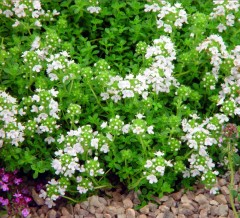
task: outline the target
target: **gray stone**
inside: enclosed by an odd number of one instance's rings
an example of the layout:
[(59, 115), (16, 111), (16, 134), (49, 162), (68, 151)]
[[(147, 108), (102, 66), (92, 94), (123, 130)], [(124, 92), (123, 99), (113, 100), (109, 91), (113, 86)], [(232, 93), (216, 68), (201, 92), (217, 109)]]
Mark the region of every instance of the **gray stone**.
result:
[(89, 212), (88, 211), (83, 209), (78, 209), (80, 210), (75, 211), (76, 214), (85, 216), (89, 215)]
[(164, 214), (163, 218), (175, 218), (175, 216), (172, 212), (168, 211), (165, 211)]
[(149, 205), (146, 205), (140, 209), (140, 212), (144, 214), (148, 214), (150, 210), (149, 209)]
[(38, 206), (41, 206), (45, 204), (45, 203), (44, 199), (40, 198), (39, 196), (36, 192), (34, 188), (33, 188), (31, 192), (32, 197), (35, 202)]
[(88, 209), (89, 203), (88, 201), (85, 201), (80, 203), (81, 208), (85, 209), (86, 211), (87, 207)]
[(107, 206), (107, 201), (102, 197), (98, 197), (99, 202), (104, 205)]
[(158, 214), (156, 218), (164, 218), (164, 213), (159, 213), (161, 214)]
[(117, 218), (126, 218), (126, 215), (124, 214), (119, 214), (118, 213)]
[(172, 196), (175, 201), (179, 201), (183, 195), (183, 190), (181, 190), (177, 192), (172, 194), (171, 196)]
[(208, 210), (207, 209), (203, 209), (201, 210), (200, 211), (199, 218), (204, 218), (208, 217)]
[(165, 202), (163, 204), (170, 208), (171, 207), (176, 205), (176, 203), (172, 197), (168, 197), (170, 198)]
[(217, 215), (222, 216), (227, 216), (228, 214), (228, 209), (229, 211), (228, 206), (229, 205), (219, 205), (217, 209)]
[(96, 213), (95, 208), (94, 206), (90, 205), (88, 209), (88, 210), (91, 214), (95, 214)]
[(185, 203), (181, 205), (180, 204), (179, 210), (179, 214), (184, 214), (182, 215), (190, 216), (194, 214), (195, 210), (195, 208), (189, 203)]
[(105, 218), (110, 218), (113, 217), (109, 214), (106, 214), (105, 212), (104, 217)]
[(56, 218), (57, 216), (57, 212), (53, 209), (52, 209), (48, 212), (47, 217), (50, 218)]
[(133, 203), (131, 199), (129, 198), (127, 198), (123, 200), (123, 204), (125, 209), (129, 208), (133, 208)]
[(103, 214), (96, 213), (96, 215), (95, 213), (96, 218), (103, 218), (104, 217)]
[(64, 206), (61, 210), (62, 215), (65, 216), (69, 216), (70, 218), (71, 215), (68, 210), (67, 210)]
[(179, 218), (185, 218), (187, 217), (183, 214), (180, 214), (176, 217)]
[(227, 195), (229, 195), (230, 194), (229, 189), (225, 186), (224, 186), (220, 188), (222, 194)]
[(137, 218), (146, 218), (148, 217), (144, 214), (142, 214)]
[(196, 196), (194, 200), (200, 205), (203, 204), (207, 204), (208, 202), (208, 201), (207, 197), (202, 194), (200, 194)]
[(109, 206), (105, 207), (104, 211), (106, 214), (110, 214), (111, 216), (115, 216), (117, 213), (116, 207), (112, 206)]
[(129, 207), (126, 211), (126, 218), (135, 218), (136, 216), (136, 214), (134, 210), (130, 208)]
[(158, 206), (159, 205), (152, 203), (147, 204), (149, 205), (149, 209), (151, 212), (155, 212), (157, 210)]
[(210, 202), (210, 205), (216, 205), (216, 206), (220, 204), (215, 200), (210, 200), (209, 204)]
[(117, 207), (116, 210), (117, 214), (124, 214), (125, 213), (125, 209), (122, 207)]
[(222, 194), (218, 194), (220, 195), (215, 196), (214, 200), (218, 202), (220, 204), (227, 204), (227, 201), (224, 195)]
[(191, 203), (191, 201), (185, 193), (181, 198), (181, 202), (184, 203)]
[(222, 178), (223, 179), (219, 179), (218, 182), (219, 186), (221, 186), (221, 187), (226, 185), (227, 184), (226, 180)]
[(160, 211), (164, 213), (165, 211), (169, 211), (171, 209), (165, 205), (160, 205), (159, 208)]
[(98, 196), (94, 196), (96, 195), (89, 197), (88, 200), (90, 206), (100, 207), (104, 207), (105, 206), (101, 203), (100, 202), (98, 198)]

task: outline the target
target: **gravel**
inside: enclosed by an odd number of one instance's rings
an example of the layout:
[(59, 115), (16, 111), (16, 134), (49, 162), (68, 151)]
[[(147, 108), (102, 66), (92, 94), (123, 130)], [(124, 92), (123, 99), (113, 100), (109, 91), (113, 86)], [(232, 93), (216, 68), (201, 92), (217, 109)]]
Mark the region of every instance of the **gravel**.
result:
[[(63, 203), (51, 209), (47, 208), (46, 205), (42, 205), (42, 201), (33, 190), (32, 194), (37, 206), (31, 208), (31, 213), (27, 218), (217, 218), (215, 217), (224, 218), (234, 218), (234, 216), (229, 202), (228, 177), (218, 178), (218, 184), (220, 188), (220, 192), (216, 195), (212, 195), (200, 185), (195, 186), (193, 191), (185, 191), (182, 189), (177, 192), (164, 196), (161, 198), (153, 197), (154, 201), (137, 210), (135, 208), (140, 202), (138, 197), (140, 192), (135, 193), (132, 191), (128, 193), (121, 193), (121, 190), (113, 191), (106, 191), (105, 197), (95, 196), (89, 197), (86, 201), (73, 205), (66, 204)], [(235, 178), (235, 187), (240, 189), (240, 169)], [(237, 211), (240, 211), (240, 203), (235, 199), (235, 204)]]

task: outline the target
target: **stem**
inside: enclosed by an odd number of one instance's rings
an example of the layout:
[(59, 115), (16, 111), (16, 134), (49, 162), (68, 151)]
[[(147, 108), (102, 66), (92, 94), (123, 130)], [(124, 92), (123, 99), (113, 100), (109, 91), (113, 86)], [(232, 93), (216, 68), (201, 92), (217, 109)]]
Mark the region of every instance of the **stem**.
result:
[(235, 207), (233, 193), (232, 195), (232, 190), (234, 190), (234, 175), (235, 173), (233, 164), (232, 160), (233, 152), (232, 153), (233, 149), (231, 146), (231, 142), (229, 140), (228, 145), (228, 158), (230, 174), (230, 182), (229, 187), (230, 193), (229, 198), (230, 196), (230, 202), (235, 218), (238, 218), (238, 214)]
[(146, 148), (144, 142), (142, 138), (142, 136), (139, 136), (140, 143), (141, 143), (144, 154), (146, 157)]
[(94, 96), (99, 106), (103, 109), (103, 108), (99, 100), (98, 99), (98, 98), (91, 85), (88, 83), (88, 85)]
[(66, 196), (61, 196), (64, 198), (74, 202), (75, 203), (79, 203), (79, 202), (71, 198)]
[(107, 188), (112, 188), (114, 186), (108, 185), (101, 185), (103, 186), (98, 186), (94, 187), (94, 189), (98, 189)]

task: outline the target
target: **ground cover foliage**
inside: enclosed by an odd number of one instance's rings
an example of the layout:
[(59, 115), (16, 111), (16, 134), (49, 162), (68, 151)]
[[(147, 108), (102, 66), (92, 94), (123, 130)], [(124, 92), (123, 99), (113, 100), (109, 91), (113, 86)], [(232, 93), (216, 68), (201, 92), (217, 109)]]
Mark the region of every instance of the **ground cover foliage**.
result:
[[(216, 176), (229, 170), (233, 173), (239, 166), (239, 151), (240, 79), (240, 27), (239, 0), (200, 1), (188, 0), (171, 1), (103, 0), (98, 1), (72, 0), (3, 0), (0, 4), (0, 35), (1, 39), (0, 66), (0, 167), (8, 171), (18, 170), (32, 178), (37, 179), (42, 176), (49, 178), (48, 185), (39, 192), (50, 208), (60, 196), (77, 201), (97, 190), (121, 185), (130, 190), (141, 190), (143, 194), (143, 202), (150, 200), (152, 195), (162, 195), (184, 187), (190, 188), (195, 182), (201, 182), (213, 193), (217, 193)], [(237, 197), (238, 191), (233, 189), (233, 196)], [(6, 178), (0, 185), (7, 184)], [(6, 199), (0, 199), (6, 206)]]

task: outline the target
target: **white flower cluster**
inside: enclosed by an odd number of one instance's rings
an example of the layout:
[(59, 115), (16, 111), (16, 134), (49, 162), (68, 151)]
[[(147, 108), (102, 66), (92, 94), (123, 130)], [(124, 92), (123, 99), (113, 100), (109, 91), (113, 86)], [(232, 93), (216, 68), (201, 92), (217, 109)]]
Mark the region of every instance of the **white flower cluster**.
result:
[[(211, 62), (209, 62), (213, 65), (212, 72), (212, 73), (215, 79), (218, 80), (218, 75), (220, 67), (220, 66), (222, 63), (222, 59), (225, 59), (229, 57), (229, 53), (228, 52), (221, 36), (217, 35), (211, 35), (201, 43), (196, 49), (196, 50), (200, 52), (204, 50), (206, 50), (209, 54), (211, 57)], [(211, 89), (214, 89), (216, 87), (211, 87)]]
[(39, 0), (3, 0), (3, 2), (1, 2), (0, 15), (1, 13), (4, 15), (8, 18), (13, 18), (15, 22), (12, 26), (15, 27), (19, 26), (21, 23), (20, 19), (28, 18), (33, 21), (32, 23), (37, 27), (41, 27), (42, 25), (39, 19), (40, 18), (44, 19), (53, 20), (53, 17), (60, 14), (55, 10), (51, 11), (53, 12), (48, 11), (44, 11), (41, 6), (41, 1)]
[(0, 148), (5, 144), (11, 143), (9, 144), (17, 146), (24, 141), (24, 131), (25, 127), (19, 122), (17, 120), (18, 109), (17, 100), (4, 91), (0, 90)]
[(110, 78), (110, 81), (107, 85), (107, 92), (101, 94), (102, 99), (106, 100), (110, 98), (115, 102), (117, 102), (122, 99), (129, 98), (133, 98), (137, 94), (141, 96), (146, 100), (149, 94), (149, 89), (152, 88), (152, 91), (157, 93), (162, 92), (168, 93), (172, 85), (177, 87), (178, 83), (172, 75), (174, 67), (173, 62), (176, 58), (176, 52), (174, 48), (174, 45), (169, 37), (162, 36), (158, 39), (154, 39), (153, 46), (148, 46), (145, 57), (147, 59), (151, 58), (152, 62), (151, 66), (140, 73), (135, 77), (131, 74), (127, 75), (124, 79), (120, 76), (115, 76)]
[(99, 4), (99, 2), (95, 0), (89, 0), (89, 3), (93, 5), (88, 7), (87, 6), (87, 11), (88, 11), (93, 14), (93, 13), (97, 13), (98, 14), (101, 10), (102, 9), (98, 6)]
[(158, 178), (157, 177), (163, 176), (165, 172), (165, 168), (168, 167), (173, 167), (173, 164), (169, 161), (168, 161), (163, 158), (164, 154), (163, 152), (159, 151), (154, 154), (157, 156), (157, 157), (150, 160), (147, 160), (145, 165), (146, 171), (143, 172), (143, 173), (146, 177), (150, 184), (156, 183), (158, 182)]
[(224, 83), (222, 85), (222, 89), (219, 93), (219, 98), (218, 105), (222, 105), (222, 106), (220, 110), (227, 115), (232, 116), (236, 115), (240, 116), (240, 97), (239, 93), (240, 89), (239, 90), (240, 84), (240, 76), (239, 72), (240, 66), (240, 46), (236, 46), (231, 52), (228, 61), (227, 60), (228, 67), (230, 70), (231, 74), (224, 79)]
[[(99, 152), (106, 153), (110, 150), (108, 145), (109, 141), (107, 137), (105, 137), (97, 132), (93, 132), (91, 126), (87, 125), (78, 128), (77, 130), (70, 130), (65, 136), (61, 134), (57, 141), (61, 149), (55, 152), (56, 158), (52, 162), (52, 166), (55, 170), (55, 174), (60, 176), (60, 180), (53, 182), (55, 183), (50, 182), (47, 188), (48, 203), (51, 206), (49, 202), (54, 201), (60, 196), (64, 196), (67, 189), (70, 184), (69, 179), (76, 180), (77, 184), (77, 189), (80, 194), (85, 193), (93, 188), (91, 178), (99, 176), (104, 174), (103, 170), (100, 166), (97, 156), (92, 159), (93, 151), (95, 151), (96, 156)], [(85, 160), (84, 164), (82, 164), (82, 160)], [(76, 176), (77, 173), (81, 175), (80, 176)]]
[[(58, 103), (58, 102), (54, 100), (54, 97), (57, 97), (58, 93), (59, 92), (53, 89), (49, 90), (40, 89), (36, 89), (36, 94), (35, 94), (31, 97), (25, 98), (24, 96), (22, 99), (22, 106), (19, 111), (20, 115), (22, 116), (26, 114), (34, 114), (34, 116), (33, 120), (29, 120), (26, 124), (26, 131), (28, 131), (30, 136), (34, 135), (35, 132), (39, 134), (48, 133), (54, 133), (54, 131), (60, 126), (56, 125), (56, 120), (59, 119), (58, 112), (59, 112)], [(49, 144), (56, 140), (51, 137), (45, 139), (48, 143)]]
[(210, 19), (218, 19), (222, 22), (217, 26), (218, 31), (221, 32), (225, 31), (227, 28), (227, 26), (233, 26), (235, 22), (235, 17), (234, 13), (238, 12), (239, 10), (240, 5), (239, 0), (213, 0), (213, 2), (215, 6), (213, 9), (213, 12), (211, 12), (210, 17)]
[(215, 165), (209, 155), (207, 150), (208, 146), (216, 145), (221, 146), (220, 142), (215, 140), (221, 137), (222, 130), (222, 126), (229, 120), (227, 116), (223, 114), (216, 114), (212, 117), (208, 118), (204, 120), (199, 124), (196, 119), (194, 119), (187, 121), (185, 118), (182, 122), (182, 127), (184, 132), (186, 132), (186, 135), (182, 137), (182, 140), (186, 142), (189, 147), (194, 150), (193, 153), (189, 159), (190, 167), (184, 172), (184, 176), (187, 177), (193, 176), (191, 177), (201, 176), (202, 180), (206, 181), (207, 185), (210, 185), (212, 179), (215, 181), (214, 175), (217, 175), (218, 172), (213, 170)]
[(109, 122), (103, 122), (101, 126), (102, 129), (106, 128), (111, 134), (118, 134), (123, 133), (121, 134), (126, 134), (130, 132), (130, 129), (134, 134), (138, 135), (142, 135), (145, 136), (146, 132), (149, 134), (154, 134), (153, 130), (153, 126), (147, 126), (147, 122), (142, 118), (146, 117), (144, 115), (139, 113), (136, 116), (137, 119), (133, 119), (132, 122), (132, 124), (124, 124), (124, 123), (121, 119), (120, 121), (120, 116), (118, 115), (117, 114), (115, 118), (110, 119), (109, 124), (107, 123)]
[(181, 28), (185, 22), (186, 24), (187, 22), (187, 14), (185, 10), (183, 9), (181, 4), (179, 3), (175, 3), (172, 7), (171, 4), (169, 2), (165, 1), (161, 1), (157, 4), (158, 3), (155, 3), (151, 5), (146, 4), (145, 6), (145, 10), (143, 11), (148, 12), (152, 11), (154, 12), (158, 12), (157, 26), (159, 28), (163, 28), (164, 32), (168, 33), (172, 33), (172, 27), (174, 26), (177, 28)]

